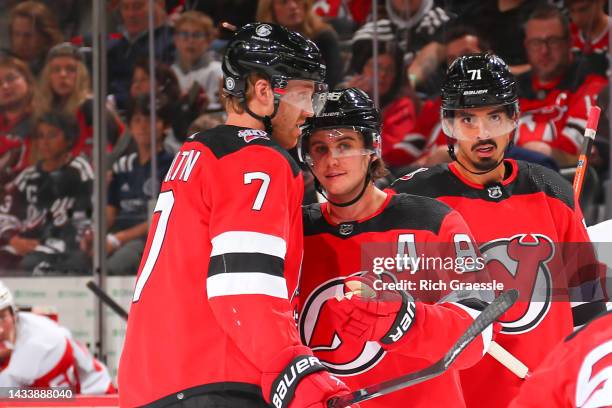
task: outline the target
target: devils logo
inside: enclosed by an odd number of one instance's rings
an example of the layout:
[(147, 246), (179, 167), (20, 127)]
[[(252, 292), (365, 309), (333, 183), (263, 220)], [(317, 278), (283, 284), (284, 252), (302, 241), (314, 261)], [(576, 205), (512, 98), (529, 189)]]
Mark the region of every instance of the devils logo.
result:
[(491, 278), (503, 282), (505, 288), (517, 288), (521, 294), (521, 300), (511, 308), (501, 321), (502, 325), (502, 332), (509, 334), (518, 334), (527, 332), (538, 326), (550, 309), (552, 298), (552, 278), (548, 262), (554, 257), (555, 249), (552, 239), (540, 234), (519, 234), (507, 239), (501, 239), (488, 242), (481, 247), (481, 252), (486, 261), (487, 268)]

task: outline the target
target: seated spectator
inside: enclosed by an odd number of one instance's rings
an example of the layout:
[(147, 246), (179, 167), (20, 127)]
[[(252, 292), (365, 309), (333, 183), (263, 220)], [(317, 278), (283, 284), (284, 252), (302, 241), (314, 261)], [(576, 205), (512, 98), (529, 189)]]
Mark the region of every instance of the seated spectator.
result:
[(327, 69), (326, 82), (331, 90), (341, 81), (344, 69), (340, 57), (340, 48), (337, 35), (333, 28), (312, 11), (313, 0), (259, 0), (258, 4), (256, 17), (258, 21), (276, 23), (285, 26), (291, 30), (299, 32), (314, 42), (319, 47)]
[(108, 394), (116, 392), (111, 380), (108, 369), (83, 346), (74, 339), (71, 332), (46, 316), (20, 311), (16, 308), (12, 292), (0, 281), (0, 367), (0, 395), (7, 398), (9, 387), (25, 389), (32, 387), (46, 387), (71, 388), (76, 394), (97, 395)]
[(33, 124), (32, 119), (32, 104), (35, 88), (34, 79), (27, 65), (19, 59), (5, 56), (0, 58), (0, 185), (4, 185), (12, 180), (22, 170), (27, 166), (35, 163), (33, 156), (31, 138)]
[(379, 105), (381, 110), (383, 123), (382, 132), (382, 158), (393, 173), (396, 168), (407, 166), (420, 156), (425, 145), (425, 136), (413, 132), (416, 119), (414, 102), (408, 95), (403, 83), (403, 60), (402, 53), (393, 38), (391, 26), (387, 19), (380, 21), (381, 35), (378, 49), (378, 62), (374, 61), (371, 32), (363, 33), (360, 29), (354, 36), (359, 39), (353, 43), (353, 56), (351, 62), (351, 70), (354, 74), (347, 82), (346, 87), (358, 87), (373, 96), (374, 74), (374, 64), (378, 66), (378, 77)]
[[(79, 126), (79, 133), (71, 153), (75, 156), (82, 154), (91, 160), (93, 151), (93, 101), (91, 91), (89, 74), (83, 61), (83, 57), (78, 48), (68, 43), (63, 43), (54, 47), (49, 51), (46, 63), (40, 77), (39, 94), (34, 103), (36, 112), (41, 113), (56, 110), (75, 118)], [(117, 115), (114, 111), (107, 109), (107, 140), (112, 145), (116, 142), (122, 130), (122, 126)]]
[(91, 199), (93, 190), (93, 171), (88, 162), (82, 157), (73, 157), (70, 152), (78, 132), (77, 123), (71, 118), (56, 112), (48, 112), (38, 118), (35, 127), (35, 143), (40, 159), (36, 166), (26, 167), (6, 190), (0, 210), (0, 264), (3, 268), (24, 270), (36, 274), (61, 273), (83, 273), (90, 270), (90, 264), (86, 256), (80, 251), (78, 237), (80, 231), (89, 221), (88, 217), (92, 209)]
[(608, 3), (603, 0), (565, 0), (571, 21), (570, 27), (572, 39), (572, 51), (581, 54), (588, 54), (592, 53), (607, 54), (609, 41), (609, 25), (611, 21), (604, 9), (604, 5)]
[(219, 98), (219, 93), (221, 89), (223, 75), (220, 62), (214, 60), (214, 56), (209, 47), (215, 35), (215, 31), (212, 20), (204, 14), (196, 11), (188, 11), (180, 15), (175, 24), (174, 42), (177, 52), (177, 61), (171, 66), (178, 79), (181, 91), (184, 97), (195, 100), (203, 93), (207, 103), (205, 107), (208, 110), (220, 110), (221, 106)]
[(529, 18), (525, 28), (525, 46), (532, 70), (518, 77), (521, 114), (518, 132), (517, 144), (554, 158), (562, 166), (574, 166), (582, 144), (588, 110), (595, 102), (596, 95), (607, 83), (606, 78), (595, 74), (594, 62), (600, 57), (594, 55), (580, 59), (575, 58), (571, 52), (571, 43), (568, 21), (559, 10), (551, 6), (544, 6), (535, 10)]
[[(119, 0), (119, 9), (125, 33), (118, 38), (109, 41), (107, 57), (108, 73), (108, 91), (112, 95), (119, 110), (125, 109), (128, 96), (129, 83), (132, 77), (135, 62), (148, 56), (149, 52), (149, 41), (148, 24), (149, 0)], [(168, 64), (173, 63), (175, 53), (173, 41), (173, 30), (167, 23), (166, 13), (164, 7), (164, 0), (154, 0), (154, 45), (156, 61)]]
[[(143, 253), (149, 225), (147, 216), (149, 202), (157, 197), (162, 180), (165, 176), (174, 157), (162, 149), (164, 134), (172, 119), (172, 113), (161, 100), (156, 105), (156, 126), (154, 130), (150, 127), (151, 114), (148, 94), (130, 100), (127, 113), (127, 123), (131, 134), (136, 144), (137, 150), (120, 157), (112, 166), (112, 174), (108, 192), (108, 202), (106, 210), (109, 234), (107, 236), (107, 252), (109, 256), (107, 263), (108, 273), (112, 275), (136, 274)], [(154, 186), (151, 174), (151, 132), (156, 134), (157, 158), (156, 184)], [(91, 253), (93, 237), (89, 230), (81, 243), (83, 249)]]
[(10, 12), (9, 28), (10, 46), (9, 52), (27, 63), (32, 73), (37, 76), (41, 69), (44, 63), (46, 55), (49, 49), (63, 40), (63, 35), (52, 12), (45, 4), (35, 1), (25, 1), (16, 5)]

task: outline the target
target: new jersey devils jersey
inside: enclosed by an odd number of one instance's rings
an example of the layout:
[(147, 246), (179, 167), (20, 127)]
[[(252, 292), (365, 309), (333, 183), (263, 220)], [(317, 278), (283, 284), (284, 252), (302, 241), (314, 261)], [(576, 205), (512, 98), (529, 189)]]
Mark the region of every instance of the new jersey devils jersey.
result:
[[(73, 340), (69, 332), (47, 317), (25, 312), (17, 312), (16, 317), (16, 338), (10, 358), (0, 368), (0, 387), (70, 387), (77, 393), (88, 394), (101, 394), (110, 393), (115, 391), (106, 368), (98, 361), (82, 346)], [(8, 388), (1, 388), (4, 394)]]
[(509, 407), (514, 408), (540, 407), (561, 408), (600, 407), (612, 407), (612, 311), (599, 317), (569, 336), (552, 350), (543, 362), (522, 387), (519, 395)]
[(303, 180), (296, 163), (264, 131), (225, 125), (189, 137), (177, 154), (163, 182), (137, 278), (119, 370), (119, 381), (121, 406), (129, 407), (145, 405), (158, 400), (176, 401), (194, 394), (218, 391), (242, 391), (261, 397), (261, 373), (281, 349), (300, 344), (291, 302), (294, 297), (302, 251), (302, 231), (301, 204), (303, 192)]
[[(473, 233), (487, 262), (487, 270), (492, 279), (504, 282), (506, 288), (518, 288), (521, 294), (518, 302), (502, 319), (502, 329), (497, 338), (498, 343), (524, 363), (532, 370), (536, 368), (551, 348), (571, 332), (575, 324), (585, 324), (604, 303), (583, 303), (593, 299), (601, 288), (594, 253), (583, 224), (581, 211), (575, 202), (572, 187), (555, 172), (535, 164), (505, 159), (506, 177), (502, 182), (485, 186), (476, 184), (463, 177), (458, 171), (455, 163), (420, 169), (395, 181), (392, 187), (397, 191), (413, 193), (436, 198), (458, 211), (463, 216)], [(461, 372), (464, 393), (469, 407), (506, 406), (517, 393), (522, 381), (487, 354), (476, 366)], [(573, 311), (569, 295), (575, 304)]]
[(583, 33), (575, 24), (571, 23), (570, 25), (570, 29), (572, 41), (572, 52), (586, 54), (595, 53), (604, 55), (608, 53), (609, 35), (608, 24), (604, 31), (589, 41), (586, 40)]
[[(473, 321), (483, 303), (474, 293), (449, 291), (448, 287), (435, 290), (435, 295), (441, 302), (436, 304), (420, 301), (421, 297), (432, 297), (426, 290), (407, 290), (417, 299), (415, 319), (403, 344), (389, 350), (379, 342), (371, 341), (365, 342), (343, 335), (334, 329), (332, 313), (326, 305), (327, 300), (337, 295), (343, 295), (343, 279), (349, 275), (377, 273), (375, 258), (418, 253), (422, 258), (448, 256), (456, 260), (461, 253), (475, 255), (475, 248), (468, 228), (459, 214), (440, 202), (427, 198), (403, 194), (395, 195), (390, 192), (386, 201), (378, 212), (365, 219), (336, 225), (327, 217), (327, 204), (314, 204), (304, 209), (304, 257), (300, 282), (301, 297), (300, 330), (303, 343), (311, 348), (320, 361), (354, 390), (425, 368), (442, 357)], [(399, 407), (407, 405), (418, 407), (464, 407), (457, 369), (468, 367), (480, 360), (492, 337), (490, 326), (459, 358), (451, 370), (441, 376), (418, 385), (361, 403), (362, 407)], [(381, 279), (398, 282), (415, 281), (442, 281), (448, 283), (453, 279), (465, 281), (482, 279), (483, 270), (461, 274), (453, 271), (429, 269), (425, 268), (411, 268), (414, 273), (398, 268), (380, 273)]]

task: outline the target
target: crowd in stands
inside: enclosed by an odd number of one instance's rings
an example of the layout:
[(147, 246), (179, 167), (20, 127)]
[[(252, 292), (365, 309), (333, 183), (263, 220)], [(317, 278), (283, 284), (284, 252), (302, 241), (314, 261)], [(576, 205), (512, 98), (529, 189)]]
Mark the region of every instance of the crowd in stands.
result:
[[(232, 29), (251, 21), (279, 23), (305, 35), (319, 45), (327, 67), (327, 82), (330, 88), (357, 87), (376, 97), (383, 114), (382, 155), (393, 176), (404, 174), (406, 170), (449, 161), (447, 141), (440, 127), (440, 84), (448, 65), (459, 56), (476, 52), (494, 52), (509, 64), (519, 83), (521, 115), (509, 156), (542, 164), (556, 170), (575, 167), (580, 150), (589, 107), (608, 105), (608, 44), (610, 20), (605, 0), (379, 0), (375, 11), (370, 0), (153, 0), (154, 31), (149, 31), (149, 0), (108, 0), (106, 133), (108, 159), (107, 244), (109, 274), (136, 274), (146, 237), (148, 211), (177, 149), (191, 133), (215, 126), (223, 120), (221, 54)], [(92, 4), (81, 0), (0, 0), (6, 13), (0, 21), (0, 273), (34, 275), (90, 273), (93, 238), (91, 227), (93, 183), (93, 110), (91, 39)], [(602, 125), (591, 156), (595, 183), (608, 179), (609, 135)], [(151, 135), (156, 135), (157, 171), (151, 173)], [(152, 34), (155, 51), (154, 73), (149, 68), (149, 39)], [(585, 205), (602, 203), (601, 194)], [(155, 113), (149, 108), (153, 89)], [(152, 128), (152, 112), (157, 120)]]

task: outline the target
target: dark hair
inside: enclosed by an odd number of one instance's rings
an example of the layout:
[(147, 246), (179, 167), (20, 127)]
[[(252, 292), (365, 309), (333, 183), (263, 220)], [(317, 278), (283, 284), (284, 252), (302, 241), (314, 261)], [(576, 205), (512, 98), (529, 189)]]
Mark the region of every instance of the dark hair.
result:
[(556, 7), (548, 4), (544, 4), (535, 8), (525, 23), (523, 27), (526, 32), (526, 25), (532, 20), (541, 20), (556, 19), (562, 24), (563, 34), (564, 38), (569, 39), (570, 37), (570, 26), (568, 18)]
[(66, 140), (69, 142), (70, 146), (74, 145), (76, 140), (79, 135), (80, 131), (79, 125), (74, 117), (58, 111), (46, 111), (36, 118), (35, 130), (41, 124), (46, 124), (61, 130)]
[[(179, 83), (175, 73), (168, 65), (157, 62), (155, 64), (155, 79), (156, 91), (159, 97), (163, 99), (161, 95), (168, 99), (168, 102), (172, 102), (176, 103), (180, 98), (181, 94)], [(149, 60), (141, 58), (136, 61), (133, 69), (140, 68), (150, 76), (149, 69)]]
[(462, 38), (466, 36), (472, 36), (476, 37), (478, 42), (478, 46), (482, 52), (490, 51), (491, 47), (488, 41), (480, 34), (478, 30), (471, 26), (462, 24), (457, 24), (452, 26), (444, 33), (442, 41), (444, 45), (448, 45), (449, 43)]
[[(139, 114), (150, 117), (151, 116), (150, 103), (150, 98), (148, 94), (129, 98), (126, 113), (127, 124), (129, 124), (134, 115)], [(168, 104), (161, 99), (155, 99), (155, 108), (156, 116), (166, 125), (170, 125), (172, 118), (172, 110)]]

